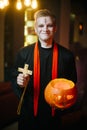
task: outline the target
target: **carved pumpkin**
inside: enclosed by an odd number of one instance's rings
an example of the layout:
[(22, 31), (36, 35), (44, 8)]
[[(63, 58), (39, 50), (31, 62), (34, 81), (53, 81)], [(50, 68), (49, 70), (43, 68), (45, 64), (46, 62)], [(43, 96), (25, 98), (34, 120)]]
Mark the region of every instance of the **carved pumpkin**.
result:
[(47, 103), (54, 107), (60, 108), (62, 109), (63, 107), (63, 109), (71, 107), (76, 101), (77, 93), (76, 88), (74, 82), (73, 82), (70, 80), (63, 78), (59, 78), (57, 79), (51, 80), (46, 87), (44, 92), (44, 96)]

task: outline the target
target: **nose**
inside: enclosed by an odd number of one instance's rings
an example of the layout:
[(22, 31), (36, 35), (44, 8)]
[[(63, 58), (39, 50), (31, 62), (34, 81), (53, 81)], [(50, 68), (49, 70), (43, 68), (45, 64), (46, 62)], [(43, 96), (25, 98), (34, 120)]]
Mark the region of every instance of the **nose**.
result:
[(45, 30), (43, 31), (47, 31), (48, 29), (46, 25), (45, 25), (43, 29)]

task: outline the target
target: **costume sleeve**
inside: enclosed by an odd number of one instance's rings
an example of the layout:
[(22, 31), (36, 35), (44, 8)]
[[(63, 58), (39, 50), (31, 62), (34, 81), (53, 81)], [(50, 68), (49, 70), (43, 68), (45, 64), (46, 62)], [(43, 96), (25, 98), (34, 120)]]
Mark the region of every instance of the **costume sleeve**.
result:
[(16, 94), (19, 99), (22, 93), (23, 89), (22, 87), (21, 89), (17, 83), (17, 77), (19, 72), (18, 71), (18, 67), (24, 67), (24, 62), (23, 64), (24, 60), (22, 56), (24, 54), (21, 54), (20, 50), (16, 56), (13, 67), (12, 76), (12, 81), (11, 79), (12, 84), (12, 88), (13, 88), (15, 94)]
[(72, 80), (76, 85), (77, 81), (77, 75), (76, 64), (74, 55), (71, 51), (64, 48), (60, 48), (59, 53), (59, 73), (60, 75), (58, 76), (63, 77), (67, 79)]
[(76, 64), (74, 55), (72, 54), (70, 59), (69, 62), (70, 60), (69, 67), (70, 77), (72, 81), (76, 84), (77, 82), (77, 75)]

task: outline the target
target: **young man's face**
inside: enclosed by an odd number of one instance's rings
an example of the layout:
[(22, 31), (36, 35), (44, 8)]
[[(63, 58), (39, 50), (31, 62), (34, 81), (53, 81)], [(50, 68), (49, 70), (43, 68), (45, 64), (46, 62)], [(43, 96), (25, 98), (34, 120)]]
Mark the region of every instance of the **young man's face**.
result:
[(35, 31), (38, 36), (40, 40), (45, 41), (53, 38), (54, 34), (56, 30), (56, 26), (54, 25), (52, 20), (51, 17), (47, 16), (48, 17), (39, 17), (36, 22), (35, 25)]

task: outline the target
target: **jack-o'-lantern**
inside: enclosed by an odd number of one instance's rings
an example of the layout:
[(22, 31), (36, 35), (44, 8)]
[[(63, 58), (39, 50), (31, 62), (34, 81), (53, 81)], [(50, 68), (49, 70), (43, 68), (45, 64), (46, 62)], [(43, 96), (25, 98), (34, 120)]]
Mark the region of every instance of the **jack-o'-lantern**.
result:
[(63, 109), (71, 107), (76, 101), (77, 97), (77, 91), (75, 85), (75, 83), (70, 80), (63, 78), (59, 78), (57, 79), (51, 80), (46, 87), (44, 91), (44, 96), (47, 103), (54, 107)]

